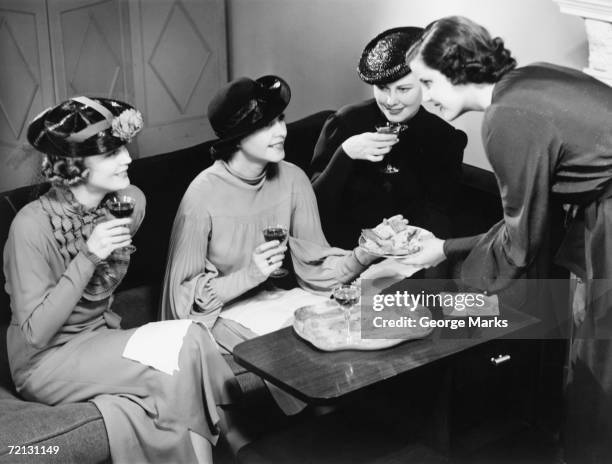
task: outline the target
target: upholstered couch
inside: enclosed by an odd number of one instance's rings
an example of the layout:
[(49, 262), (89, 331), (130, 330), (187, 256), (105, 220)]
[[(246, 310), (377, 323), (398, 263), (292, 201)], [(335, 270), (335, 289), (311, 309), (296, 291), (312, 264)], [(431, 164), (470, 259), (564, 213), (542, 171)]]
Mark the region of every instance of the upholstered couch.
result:
[[(109, 460), (109, 449), (105, 427), (101, 415), (92, 402), (51, 406), (25, 401), (20, 398), (11, 380), (6, 349), (6, 332), (10, 317), (9, 299), (4, 290), (4, 274), (0, 278), (0, 406), (0, 462), (46, 462), (69, 463), (104, 462)], [(168, 241), (174, 215), (184, 191), (192, 179), (211, 163), (207, 142), (193, 147), (166, 154), (135, 160), (130, 167), (130, 180), (144, 191), (148, 201), (146, 217), (134, 241), (138, 251), (134, 256), (129, 272), (116, 295), (113, 309), (123, 317), (122, 324), (125, 329), (138, 326), (157, 318), (159, 292), (165, 264)], [(499, 199), (491, 173), (465, 165), (463, 186), (459, 198), (461, 214), (457, 216), (457, 234), (480, 232), (500, 217)], [(286, 144), (287, 160), (307, 169), (320, 129), (329, 112), (324, 111), (289, 124)], [(11, 221), (21, 207), (48, 189), (48, 185), (41, 184), (0, 193), (0, 244), (3, 248)], [(43, 446), (59, 446), (58, 454), (29, 454), (21, 455), (9, 454), (9, 446), (29, 447), (37, 445), (40, 453)]]

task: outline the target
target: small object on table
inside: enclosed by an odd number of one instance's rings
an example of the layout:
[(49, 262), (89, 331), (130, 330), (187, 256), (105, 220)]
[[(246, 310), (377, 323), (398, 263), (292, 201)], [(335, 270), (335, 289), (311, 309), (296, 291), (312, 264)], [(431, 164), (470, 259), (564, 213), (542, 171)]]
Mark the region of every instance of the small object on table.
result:
[(372, 229), (363, 229), (359, 241), (359, 245), (372, 255), (387, 258), (400, 258), (405, 257), (420, 251), (421, 247), (418, 243), (419, 236), (429, 234), (427, 230), (407, 224), (405, 219), (400, 215), (384, 220), (384, 221), (376, 227)]
[(347, 344), (351, 344), (351, 330), (350, 325), (351, 315), (351, 311), (355, 305), (360, 301), (360, 288), (354, 285), (347, 284), (343, 284), (334, 288), (332, 294), (336, 302), (343, 310), (345, 316), (347, 333), (346, 340)]
[[(317, 304), (305, 306), (296, 310), (293, 327), (296, 334), (322, 351), (356, 350), (367, 351), (385, 349), (405, 342), (409, 340), (425, 338), (434, 330), (430, 327), (422, 327), (418, 324), (414, 327), (405, 329), (404, 338), (398, 339), (366, 339), (361, 337), (361, 318), (359, 309), (352, 311), (350, 315), (350, 323), (351, 337), (348, 341), (345, 332), (345, 315), (342, 309), (332, 300)], [(415, 318), (427, 317), (431, 318), (431, 312), (425, 307), (419, 306), (410, 315)]]

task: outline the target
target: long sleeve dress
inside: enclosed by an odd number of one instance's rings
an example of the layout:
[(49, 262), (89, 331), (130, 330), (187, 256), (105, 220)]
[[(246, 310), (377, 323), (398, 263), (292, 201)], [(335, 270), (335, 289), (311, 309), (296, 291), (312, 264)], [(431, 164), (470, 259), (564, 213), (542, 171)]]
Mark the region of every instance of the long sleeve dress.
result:
[(612, 295), (610, 291), (612, 275), (612, 107), (612, 88), (581, 72), (548, 64), (535, 64), (511, 71), (495, 85), (491, 105), (485, 112), (482, 133), (486, 153), (496, 176), (502, 198), (504, 218), (486, 233), (475, 237), (445, 240), (444, 249), (449, 259), (465, 257), (461, 277), (475, 287), (491, 291), (503, 289), (532, 266), (549, 227), (552, 201), (579, 206), (579, 211), (565, 235), (565, 239), (558, 253), (558, 263), (587, 281), (587, 318), (578, 328), (572, 344), (568, 404), (567, 462), (612, 462)]
[[(361, 103), (345, 106), (327, 119), (315, 148), (310, 170), (314, 188), (318, 201), (324, 233), (332, 245), (346, 248), (357, 242), (362, 229), (375, 226), (387, 217), (402, 213), (413, 224), (430, 230), (440, 237), (448, 237), (452, 234), (449, 216), (460, 179), (463, 155), (467, 139), (464, 133), (422, 108), (407, 122), (408, 128), (399, 134), (399, 141), (381, 163), (352, 159), (343, 150), (342, 143), (352, 136), (366, 132), (375, 132), (375, 126), (387, 122), (374, 100), (370, 99)], [(384, 174), (379, 171), (388, 161), (400, 169), (397, 174)]]
[[(264, 282), (267, 276), (249, 266), (253, 250), (264, 241), (262, 230), (267, 226), (279, 224), (288, 227), (288, 250), (299, 285), (304, 288), (317, 291), (328, 290), (339, 283), (353, 281), (366, 267), (358, 261), (354, 251), (330, 247), (322, 231), (315, 196), (308, 178), (299, 167), (283, 161), (270, 167), (257, 179), (244, 179), (224, 162), (219, 160), (193, 180), (181, 201), (173, 226), (162, 296), (161, 319), (177, 319), (190, 318), (208, 325), (219, 345), (231, 352), (237, 343), (253, 337), (254, 333), (235, 323), (219, 318), (224, 305)], [(268, 384), (268, 388), (283, 411), (288, 414), (295, 414), (305, 406), (302, 402)]]
[(225, 304), (264, 282), (266, 277), (249, 266), (253, 250), (264, 241), (262, 231), (266, 226), (278, 224), (286, 226), (289, 230), (288, 249), (299, 285), (314, 290), (328, 290), (340, 282), (351, 281), (365, 269), (353, 252), (329, 246), (322, 232), (314, 193), (306, 175), (295, 165), (282, 161), (258, 179), (243, 179), (222, 161), (216, 161), (213, 165), (198, 175), (188, 188), (179, 207), (172, 230), (168, 260), (163, 289), (161, 319), (195, 318), (212, 327)]
[[(25, 398), (51, 405), (92, 400), (101, 411), (107, 430), (112, 460), (117, 463), (211, 462), (211, 445), (217, 441), (219, 416), (216, 406), (229, 402), (230, 389), (233, 384), (232, 374), (205, 328), (193, 324), (187, 330), (179, 356), (179, 370), (171, 375), (121, 356), (126, 344), (136, 329), (120, 330), (120, 316), (112, 312), (112, 294), (127, 271), (130, 255), (122, 250), (116, 250), (104, 261), (88, 251), (85, 243), (97, 223), (112, 218), (104, 206), (88, 209), (78, 203), (68, 188), (53, 187), (49, 192), (21, 209), (12, 223), (4, 252), (4, 268), (7, 292), (11, 301), (12, 318), (7, 335), (8, 354), (13, 379), (17, 389)], [(137, 199), (130, 232), (135, 233), (144, 216), (146, 198), (138, 188), (131, 186), (123, 192)]]

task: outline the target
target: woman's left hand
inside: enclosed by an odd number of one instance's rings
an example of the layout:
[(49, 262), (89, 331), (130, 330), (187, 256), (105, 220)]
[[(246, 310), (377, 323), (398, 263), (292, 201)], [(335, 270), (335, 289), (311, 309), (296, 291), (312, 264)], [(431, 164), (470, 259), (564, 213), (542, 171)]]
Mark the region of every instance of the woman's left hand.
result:
[(446, 259), (443, 249), (444, 240), (439, 239), (432, 234), (427, 234), (420, 237), (418, 243), (422, 250), (399, 260), (403, 264), (422, 266), (421, 267), (427, 268), (436, 266)]

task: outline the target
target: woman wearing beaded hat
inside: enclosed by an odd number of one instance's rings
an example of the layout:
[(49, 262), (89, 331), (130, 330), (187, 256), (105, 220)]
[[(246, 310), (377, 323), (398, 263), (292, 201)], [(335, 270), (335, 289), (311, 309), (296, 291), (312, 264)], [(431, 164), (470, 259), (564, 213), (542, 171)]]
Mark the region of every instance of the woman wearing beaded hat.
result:
[[(265, 76), (257, 79), (239, 78), (220, 89), (209, 105), (208, 114), (212, 126), (220, 139), (211, 147), (215, 163), (196, 177), (185, 193), (174, 222), (163, 290), (161, 314), (162, 319), (190, 318), (202, 321), (211, 327), (216, 340), (229, 351), (239, 342), (254, 336), (251, 332), (218, 316), (225, 304), (264, 283), (271, 273), (280, 267), (288, 249), (298, 283), (303, 287), (312, 290), (329, 290), (338, 284), (352, 281), (376, 259), (358, 247), (350, 251), (330, 247), (322, 232), (315, 196), (308, 178), (300, 168), (284, 161), (284, 141), (287, 133), (283, 113), (290, 99), (290, 88), (284, 80), (275, 76)], [(284, 225), (288, 231), (287, 245), (276, 240), (265, 242), (261, 230), (272, 224)], [(287, 395), (279, 395), (275, 398), (287, 413), (295, 412), (300, 406), (291, 401), (283, 402)]]
[[(175, 328), (173, 340), (163, 327), (155, 343), (173, 342), (178, 371), (166, 373), (145, 364), (139, 355), (128, 355), (126, 344), (138, 347), (138, 340), (132, 338), (140, 329), (120, 330), (120, 316), (112, 311), (113, 292), (126, 273), (130, 258), (128, 247), (144, 216), (145, 199), (141, 191), (130, 184), (127, 171), (131, 158), (125, 146), (142, 127), (142, 115), (128, 104), (113, 99), (76, 97), (45, 111), (33, 120), (28, 129), (28, 141), (43, 154), (43, 173), (52, 184), (48, 192), (20, 210), (12, 223), (4, 252), (6, 287), (11, 301), (12, 319), (7, 336), (8, 353), (13, 380), (19, 392), (27, 399), (51, 405), (92, 400), (101, 411), (107, 431), (112, 461), (116, 463), (149, 462), (211, 462), (211, 447), (218, 438), (219, 413), (216, 406), (229, 401), (227, 388), (233, 384), (231, 373), (206, 329), (196, 324)], [(106, 202), (113, 195), (130, 195), (135, 203), (131, 218), (112, 219)]]
[(608, 232), (612, 226), (612, 88), (580, 71), (545, 63), (539, 63), (517, 68), (516, 62), (500, 38), (492, 38), (486, 29), (466, 18), (448, 16), (429, 25), (420, 42), (408, 55), (409, 64), (422, 83), (425, 98), (436, 105), (445, 119), (451, 120), (468, 111), (484, 111), (482, 134), (486, 153), (496, 175), (502, 195), (504, 219), (486, 233), (475, 237), (445, 240), (430, 237), (423, 241), (424, 251), (406, 260), (416, 264), (433, 265), (445, 259), (465, 258), (461, 276), (477, 288), (498, 291), (533, 269), (536, 258), (546, 243), (554, 202), (565, 204), (568, 225), (563, 244), (557, 254), (557, 262), (581, 278), (573, 298), (573, 339), (571, 343), (565, 442), (566, 462), (612, 462), (612, 284), (612, 235)]
[[(445, 237), (450, 234), (449, 212), (460, 177), (463, 152), (467, 140), (465, 134), (424, 109), (421, 105), (421, 88), (405, 61), (405, 53), (420, 36), (422, 28), (402, 27), (384, 31), (369, 42), (362, 53), (358, 68), (359, 77), (372, 87), (374, 98), (343, 107), (327, 120), (316, 146), (311, 166), (313, 185), (319, 204), (324, 231), (332, 245), (345, 247), (357, 240), (362, 229), (371, 227), (386, 217), (400, 213), (412, 223)], [(376, 127), (387, 123), (400, 123), (406, 127), (399, 135), (376, 133)], [(386, 173), (382, 168), (388, 163), (393, 166), (391, 173)]]

